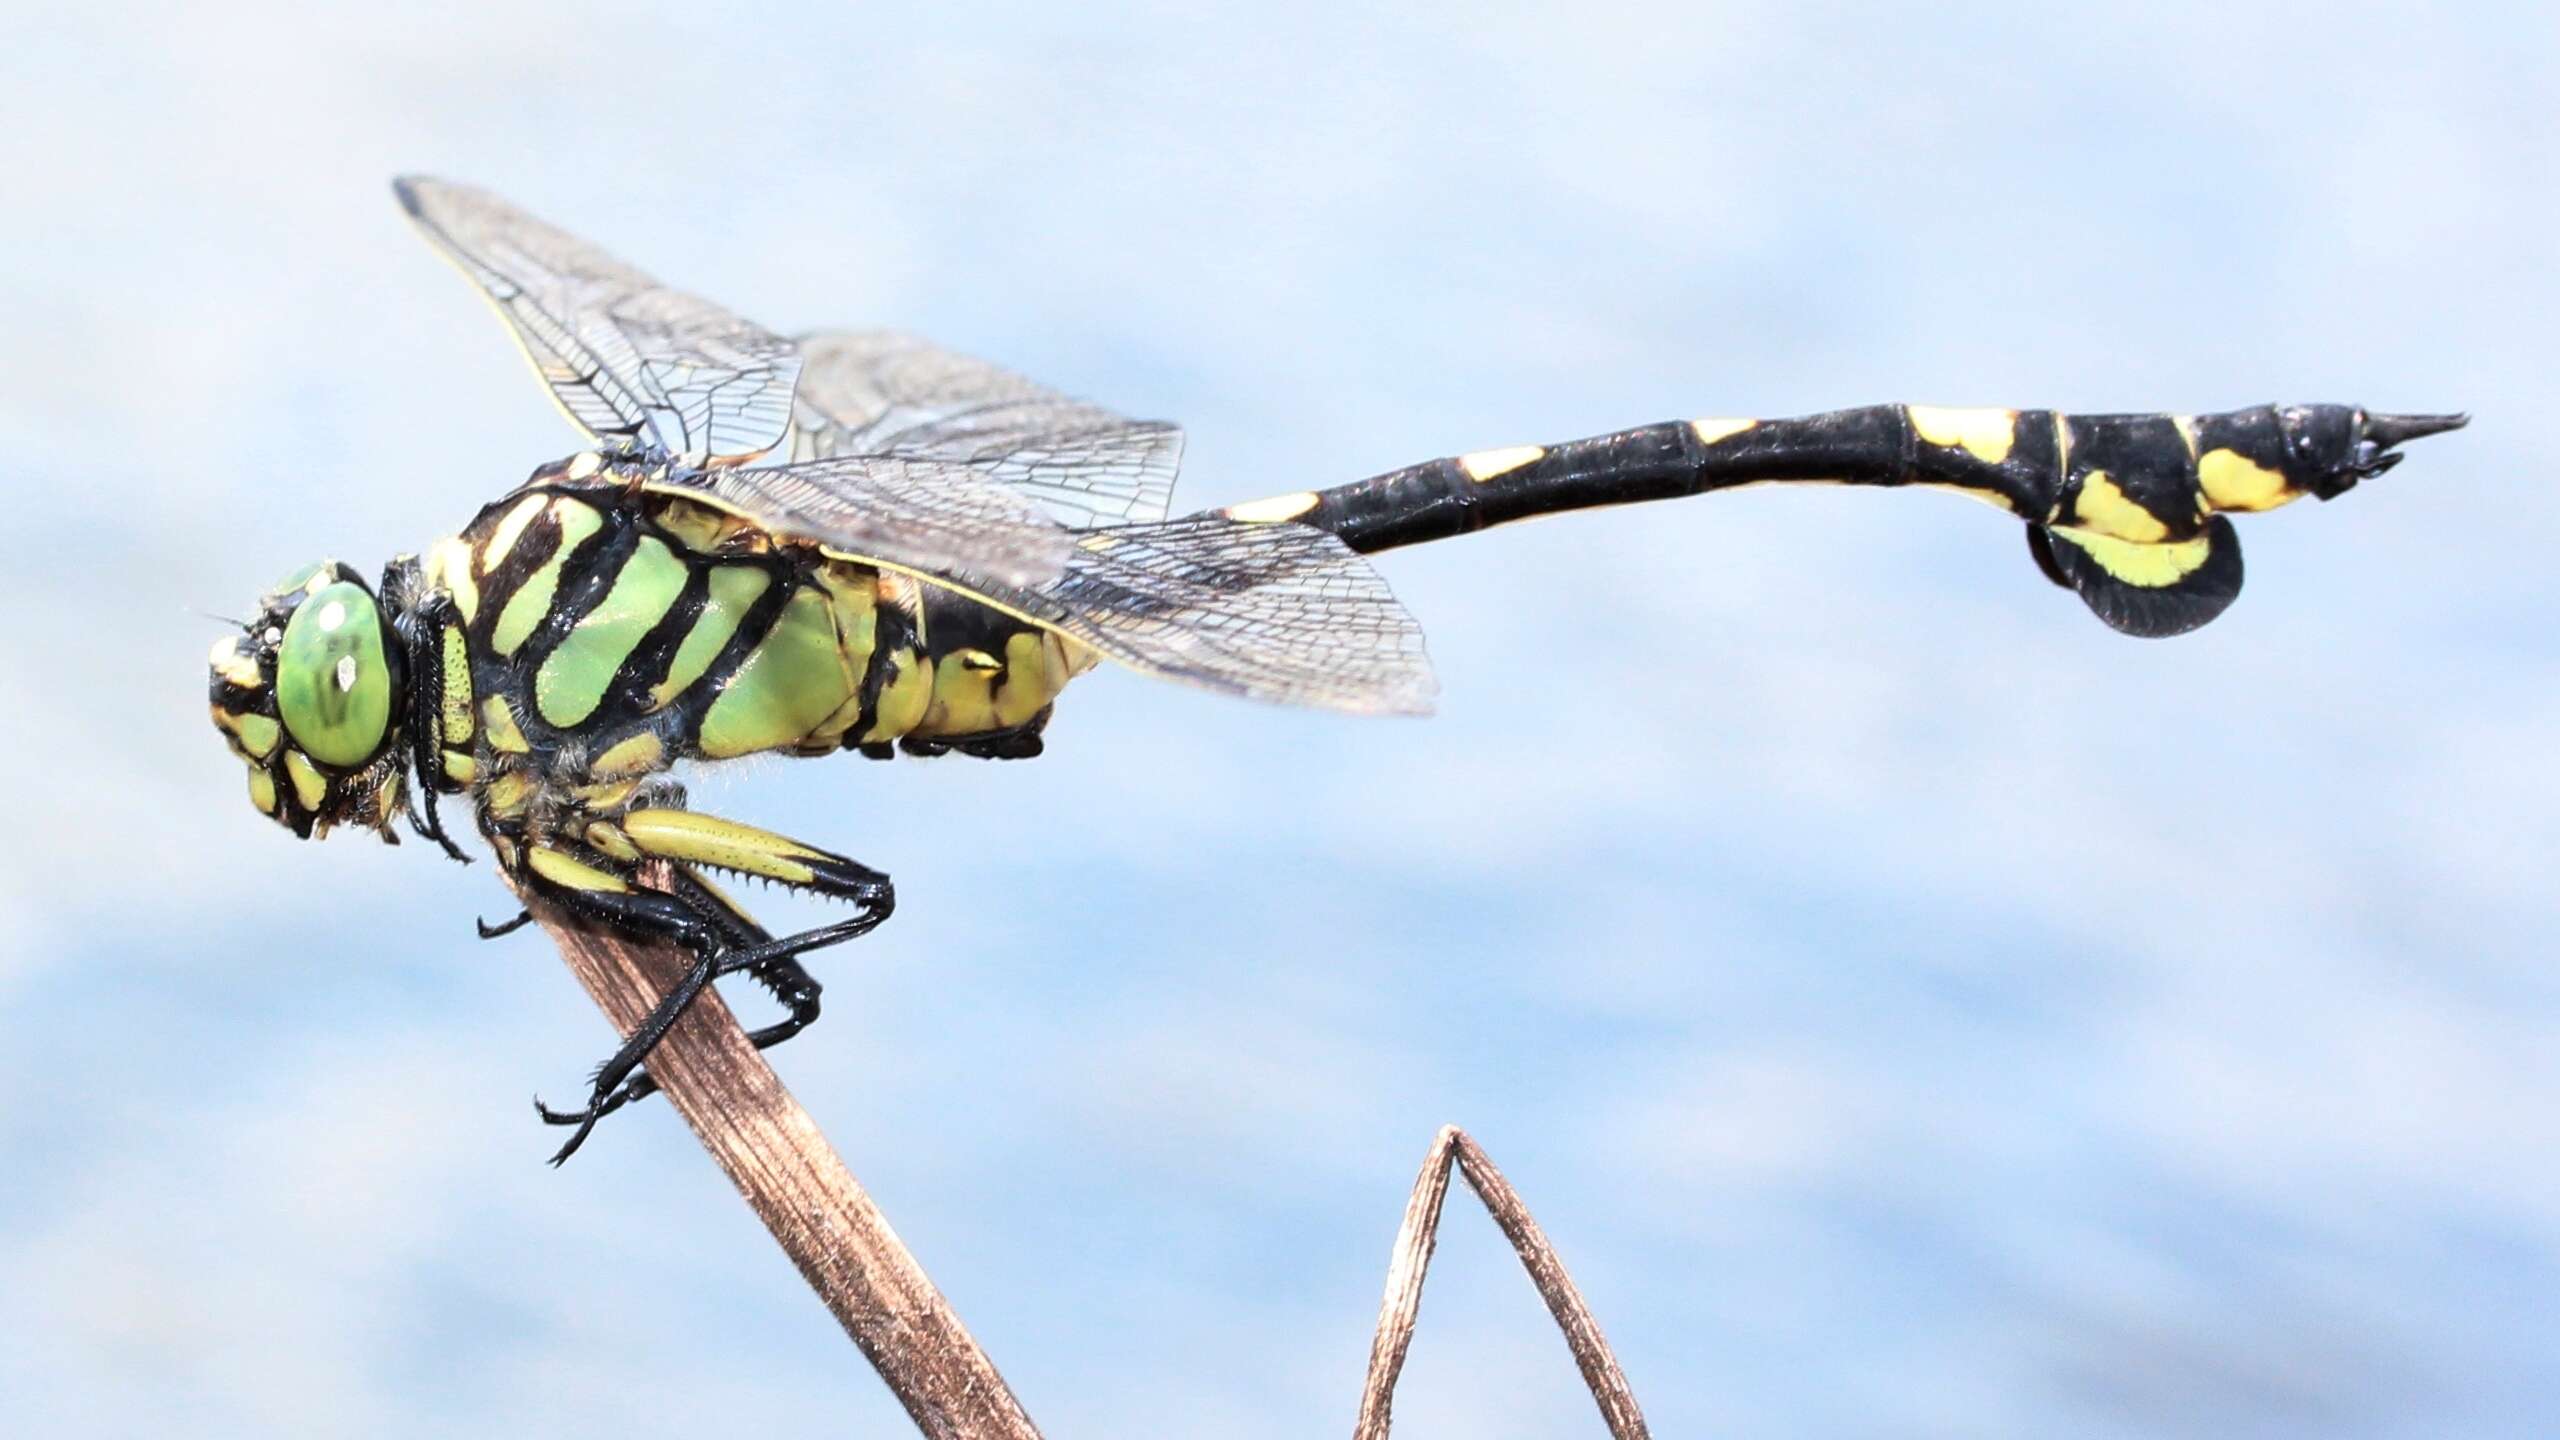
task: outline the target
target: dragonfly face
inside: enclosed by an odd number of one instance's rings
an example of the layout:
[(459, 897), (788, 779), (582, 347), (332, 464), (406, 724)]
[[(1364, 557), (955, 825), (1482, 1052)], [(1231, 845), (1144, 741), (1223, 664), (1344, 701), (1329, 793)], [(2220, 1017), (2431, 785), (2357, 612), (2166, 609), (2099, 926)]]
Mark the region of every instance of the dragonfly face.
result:
[(315, 837), (344, 822), (364, 825), (390, 837), (389, 821), (402, 805), (405, 777), (396, 744), (406, 688), (401, 646), (375, 595), (353, 569), (328, 560), (294, 573), (268, 592), (241, 634), (217, 641), (210, 658), (212, 719), (233, 751), (248, 766), (250, 796), (256, 808), (303, 838)]

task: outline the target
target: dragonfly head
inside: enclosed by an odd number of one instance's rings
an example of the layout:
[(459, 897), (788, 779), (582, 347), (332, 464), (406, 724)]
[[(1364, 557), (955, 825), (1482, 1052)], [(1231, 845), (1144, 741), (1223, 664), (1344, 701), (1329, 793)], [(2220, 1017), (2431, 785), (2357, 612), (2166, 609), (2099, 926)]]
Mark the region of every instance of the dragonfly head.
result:
[(2356, 406), (2325, 404), (2283, 407), (2277, 412), (2285, 443), (2285, 470), (2295, 486), (2327, 500), (2339, 496), (2362, 480), (2386, 472), (2405, 457), (2394, 448), (2410, 440), (2458, 429), (2469, 423), (2467, 414), (2408, 415), (2372, 413)]
[(233, 752), (248, 766), (250, 795), (257, 808), (305, 839), (343, 823), (360, 824), (392, 839), (391, 819), (401, 808), (406, 777), (397, 740), (406, 691), (401, 645), (374, 594), (354, 571), (333, 560), (295, 572), (268, 592), (240, 634), (217, 640), (210, 655), (212, 719)]

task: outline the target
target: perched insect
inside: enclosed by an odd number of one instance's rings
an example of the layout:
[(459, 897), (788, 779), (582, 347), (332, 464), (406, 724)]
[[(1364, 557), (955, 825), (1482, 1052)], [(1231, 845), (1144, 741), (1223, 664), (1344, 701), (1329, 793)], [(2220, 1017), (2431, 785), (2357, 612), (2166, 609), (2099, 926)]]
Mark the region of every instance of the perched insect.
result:
[[(1360, 712), (1425, 712), (1435, 689), (1417, 628), (1362, 556), (1535, 515), (1778, 481), (1962, 490), (2022, 517), (2037, 564), (2118, 630), (2156, 637), (2206, 624), (2237, 596), (2243, 571), (2229, 514), (2339, 494), (2400, 460), (2393, 446), (2465, 424), (2463, 415), (2386, 416), (2343, 405), (2271, 406), (2187, 417), (1877, 405), (1788, 420), (1684, 419), (1556, 445), (1488, 449), (1344, 485), (1167, 519), (1182, 437), (1170, 424), (1132, 421), (908, 337), (824, 332), (788, 340), (656, 282), (484, 192), (418, 177), (394, 186), (416, 224), (491, 300), (591, 449), (540, 468), (451, 537), (389, 564), (377, 589), (334, 560), (286, 578), (211, 656), (212, 717), (247, 770), (255, 807), (302, 837), (352, 823), (394, 841), (397, 816), (462, 859), (439, 823), (436, 797), (462, 794), (511, 883), (592, 922), (683, 945), (694, 964), (598, 1072), (585, 1105), (541, 1116), (573, 1130), (554, 1163), (574, 1152), (599, 1117), (656, 1088), (640, 1063), (705, 984), (742, 972), (765, 984), (789, 1012), (753, 1038), (776, 1044), (818, 1017), (820, 988), (797, 957), (874, 929), (893, 904), (887, 876), (830, 851), (685, 808), (671, 766), (763, 752), (1034, 756), (1060, 689), (1100, 659), (1241, 696)], [(850, 901), (849, 918), (777, 940), (713, 884), (719, 870)], [(641, 883), (649, 862), (665, 862), (668, 889)]]

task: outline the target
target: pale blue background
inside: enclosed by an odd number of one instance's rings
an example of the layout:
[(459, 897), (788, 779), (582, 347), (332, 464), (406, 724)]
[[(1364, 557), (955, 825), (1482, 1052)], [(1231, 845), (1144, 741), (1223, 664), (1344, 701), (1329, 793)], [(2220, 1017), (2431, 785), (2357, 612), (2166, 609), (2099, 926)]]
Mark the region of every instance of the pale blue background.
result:
[[(1536, 525), (1386, 560), (1434, 643), (1445, 713), (1423, 724), (1265, 711), (1115, 674), (1076, 687), (1037, 765), (778, 763), (704, 779), (697, 798), (894, 870), (904, 907), (878, 937), (824, 960), (830, 1017), (780, 1064), (1053, 1435), (1309, 1436), (1347, 1428), (1394, 1219), (1433, 1128), (1471, 1125), (1552, 1228), (1665, 1436), (2537, 1436), (2560, 1430), (2560, 935), (2552, 371), (2556, 28), (2549, 7), (1914, 7), (1579, 4), (1529, 20), (1472, 8), (1283, 21), (1020, 6), (923, 17), (806, 4), (749, 24), (711, 7), (312, 12), (15, 6), (0, 53), (0, 449), (9, 495), (0, 747), (12, 817), (0, 912), (0, 1429), (34, 1435), (899, 1433), (883, 1391), (662, 1106), (617, 1122), (558, 1175), (526, 1096), (568, 1096), (610, 1036), (539, 939), (472, 943), (500, 888), (415, 846), (298, 845), (253, 814), (201, 707), (209, 622), (300, 561), (418, 548), (572, 441), (480, 306), (406, 231), (384, 182), (403, 168), (476, 179), (767, 323), (904, 325), (1192, 434), (1187, 496), (1203, 506), (1351, 478), (1432, 455), (1699, 414), (1788, 413), (1890, 399), (2145, 410), (2323, 398), (2482, 416), (2363, 492), (2248, 523), (2250, 594), (2212, 630), (2169, 644), (2118, 639), (2034, 573), (2012, 523), (1942, 496), (1769, 492)], [(1491, 1228), (1462, 1206), (1446, 1235), (1399, 1414), (1413, 1437), (1598, 1434), (1563, 1349)]]

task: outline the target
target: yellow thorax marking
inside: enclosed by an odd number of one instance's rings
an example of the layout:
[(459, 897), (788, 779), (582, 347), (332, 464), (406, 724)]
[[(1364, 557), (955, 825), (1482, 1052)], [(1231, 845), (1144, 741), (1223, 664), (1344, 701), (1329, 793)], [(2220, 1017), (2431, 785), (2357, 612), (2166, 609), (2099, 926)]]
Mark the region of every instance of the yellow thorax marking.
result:
[(634, 810), (620, 820), (622, 832), (642, 851), (650, 855), (804, 885), (814, 879), (816, 871), (804, 861), (825, 858), (823, 853), (773, 833), (696, 812), (664, 809)]
[(1225, 508), (1222, 513), (1231, 520), (1248, 523), (1277, 523), (1293, 520), (1315, 508), (1321, 499), (1314, 491), (1301, 491), (1247, 502)]
[(501, 566), (526, 529), (549, 501), (547, 496), (538, 494), (528, 496), (519, 502), (501, 519), (482, 548), (479, 559), (478, 572), (482, 577), (493, 573)]
[(2015, 444), (2017, 411), (1991, 408), (1959, 408), (1912, 405), (1905, 407), (1915, 432), (1923, 441), (1943, 447), (1959, 447), (1984, 463), (1997, 464), (2006, 460)]
[(1044, 639), (1050, 650), (1049, 663), (1053, 667), (1055, 676), (1051, 683), (1052, 692), (1062, 690), (1067, 680), (1094, 668), (1099, 664), (1099, 655), (1089, 647), (1052, 632), (1044, 632)]
[(1003, 663), (984, 649), (966, 648), (941, 657), (934, 680), (931, 704), (916, 733), (927, 735), (966, 735), (998, 728), (992, 692), (993, 676), (1003, 668)]
[(877, 643), (878, 595), (878, 574), (847, 562), (831, 559), (819, 570), (817, 579), (831, 601), (839, 644), (849, 671), (855, 678), (854, 690), (859, 693), (861, 677), (867, 670)]
[(1547, 453), (1544, 447), (1536, 445), (1514, 445), (1469, 453), (1458, 458), (1457, 463), (1461, 471), (1472, 481), (1480, 483), (1492, 480), (1541, 458)]
[(642, 783), (639, 777), (584, 785), (573, 790), (573, 798), (586, 809), (597, 811), (611, 811), (619, 808), (629, 800)]
[(254, 806), (263, 813), (273, 815), (277, 806), (277, 794), (271, 773), (266, 769), (254, 766), (249, 768), (249, 791)]
[(317, 810), (326, 796), (327, 782), (308, 758), (298, 749), (288, 748), (285, 753), (285, 768), (297, 798), (306, 810)]
[(883, 686), (876, 701), (873, 724), (862, 738), (862, 743), (879, 743), (908, 734), (921, 723), (932, 700), (932, 673), (913, 650), (901, 648), (889, 657), (890, 679)]
[(460, 537), (449, 537), (430, 546), (424, 564), (424, 573), (431, 585), (445, 590), (466, 622), (476, 619), (478, 596), (477, 584), (472, 574), (470, 548)]
[(550, 613), (561, 575), (570, 559), (600, 530), (604, 517), (593, 507), (564, 495), (551, 501), (553, 517), (558, 529), (557, 547), (507, 600), (490, 634), (490, 646), (501, 655), (512, 655)]
[(214, 641), (209, 657), (209, 663), (214, 672), (228, 683), (244, 689), (256, 689), (263, 685), (263, 679), (253, 657), (241, 652), (237, 638), (226, 636)]
[(522, 813), (531, 797), (535, 782), (529, 773), (519, 770), (511, 770), (490, 781), (482, 796), (492, 812), (501, 816), (512, 816)]
[(1757, 419), (1712, 417), (1696, 419), (1689, 423), (1700, 444), (1709, 446), (1756, 427), (1760, 423)]
[(2174, 415), (2170, 418), (2186, 449), (2191, 463), (2197, 459), (2199, 442), (2197, 419), (2191, 415)]
[(467, 786), (473, 782), (478, 772), (476, 757), (470, 753), (450, 750), (443, 752), (442, 767), (447, 777), (455, 783)]
[(740, 515), (678, 497), (667, 497), (655, 512), (658, 525), (695, 553), (732, 555), (750, 553), (770, 548), (764, 532)]
[(529, 753), (530, 748), (505, 697), (491, 694), (481, 704), (481, 716), (489, 731), (489, 744), (497, 751), (520, 754)]
[(2197, 466), (2198, 479), (2205, 499), (2216, 510), (2248, 512), (2271, 510), (2300, 497), (2280, 471), (2268, 468), (2231, 449), (2218, 448), (2201, 456)]
[(1053, 671), (1048, 658), (1054, 652), (1041, 632), (1019, 632), (1007, 638), (1004, 665), (1004, 678), (994, 693), (995, 715), (998, 726), (1010, 728), (1028, 723), (1055, 695), (1065, 679), (1062, 664)]
[(2154, 545), (2168, 539), (2168, 527), (2163, 521), (2126, 495), (2104, 471), (2091, 471), (2084, 478), (2074, 507), (2077, 518), (2089, 530), (2139, 545)]
[(2136, 543), (2090, 532), (2056, 526), (2051, 533), (2057, 538), (2081, 547), (2112, 577), (2134, 586), (2157, 589), (2176, 585), (2207, 563), (2212, 553), (2209, 535), (2182, 542), (2154, 544)]
[(647, 774), (662, 767), (664, 756), (663, 742), (655, 732), (643, 730), (615, 743), (597, 756), (592, 765), (591, 774), (598, 779), (613, 779)]

